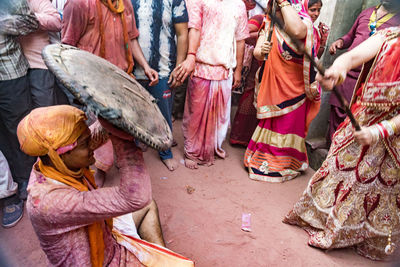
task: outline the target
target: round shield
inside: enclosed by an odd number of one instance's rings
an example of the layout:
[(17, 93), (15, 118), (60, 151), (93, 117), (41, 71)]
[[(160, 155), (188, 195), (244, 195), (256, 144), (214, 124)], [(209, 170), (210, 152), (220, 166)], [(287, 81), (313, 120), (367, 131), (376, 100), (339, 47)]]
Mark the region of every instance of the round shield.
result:
[(59, 44), (53, 44), (45, 47), (42, 53), (45, 62), (49, 69), (75, 97), (97, 115), (102, 117), (116, 126), (131, 134), (136, 138), (148, 145), (158, 150), (165, 150), (171, 147), (173, 139), (171, 130), (159, 109), (154, 98), (132, 77), (116, 66), (104, 59), (88, 52), (76, 48), (71, 46)]

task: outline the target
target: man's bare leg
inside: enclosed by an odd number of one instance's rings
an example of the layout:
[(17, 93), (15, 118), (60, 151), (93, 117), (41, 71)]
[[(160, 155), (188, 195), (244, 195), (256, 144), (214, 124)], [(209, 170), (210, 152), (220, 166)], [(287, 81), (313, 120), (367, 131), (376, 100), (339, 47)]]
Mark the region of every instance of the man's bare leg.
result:
[(153, 199), (150, 204), (140, 210), (132, 213), (133, 218), (139, 235), (143, 240), (160, 245), (165, 247), (165, 242), (163, 236), (158, 212), (158, 208), (156, 203)]
[(194, 161), (186, 157), (185, 158), (185, 166), (190, 169), (198, 169), (198, 164)]
[(178, 164), (176, 160), (173, 158), (168, 159), (162, 160), (162, 161), (167, 168), (168, 170), (173, 171), (177, 169), (178, 168)]

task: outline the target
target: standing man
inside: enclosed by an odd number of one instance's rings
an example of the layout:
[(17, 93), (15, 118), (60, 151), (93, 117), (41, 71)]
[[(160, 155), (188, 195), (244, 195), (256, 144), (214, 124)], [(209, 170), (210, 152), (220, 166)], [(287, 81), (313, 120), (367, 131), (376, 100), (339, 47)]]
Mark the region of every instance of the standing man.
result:
[(150, 67), (145, 58), (139, 44), (138, 40), (139, 32), (136, 27), (133, 8), (129, 0), (118, 1), (114, 0), (75, 0), (66, 2), (63, 13), (62, 43), (74, 46), (102, 57), (119, 67), (128, 73), (132, 73), (134, 65), (134, 60), (143, 68), (146, 76), (150, 81), (150, 87), (158, 83), (158, 73)]
[[(156, 86), (149, 86), (149, 82), (143, 68), (137, 66), (134, 72), (135, 76), (138, 80), (152, 95), (157, 101), (158, 106), (164, 117), (172, 130), (172, 106), (173, 102), (172, 89), (183, 84), (175, 79), (175, 73), (172, 73), (175, 66), (181, 64), (185, 59), (188, 46), (188, 14), (184, 0), (152, 0), (146, 1), (132, 0), (133, 7), (135, 12), (136, 24), (141, 34), (138, 39), (140, 46), (143, 50), (144, 55), (150, 66), (158, 72), (159, 82)], [(174, 171), (178, 166), (170, 148), (166, 151), (158, 152), (162, 161), (170, 171)]]
[[(120, 68), (129, 74), (133, 72), (134, 60), (142, 67), (145, 75), (150, 81), (149, 86), (157, 85), (158, 81), (158, 73), (149, 66), (144, 56), (138, 41), (139, 32), (136, 26), (133, 8), (130, 0), (115, 1), (113, 0), (69, 0), (65, 3), (63, 14), (62, 43), (74, 46), (102, 57)], [(96, 167), (102, 171), (107, 172), (112, 167), (114, 160), (112, 145), (110, 141), (95, 151), (96, 163)]]
[(240, 84), (245, 42), (249, 34), (247, 27), (247, 17), (245, 5), (241, 0), (224, 0), (220, 1), (210, 0), (187, 0), (190, 22), (189, 23), (189, 47), (186, 60), (177, 68), (178, 81), (182, 81), (192, 72), (188, 85), (183, 122), (185, 166), (191, 169), (198, 169), (198, 164), (213, 165), (215, 153), (221, 158), (226, 158), (226, 153), (221, 146), (226, 136), (230, 120), (231, 90)]
[(31, 9), (35, 14), (39, 22), (39, 29), (36, 31), (26, 36), (20, 37), (19, 40), (25, 56), (29, 63), (30, 67), (28, 71), (28, 76), (32, 100), (32, 108), (48, 106), (59, 104), (68, 104), (68, 99), (64, 93), (56, 84), (56, 77), (50, 72), (45, 64), (41, 54), (44, 47), (50, 44), (50, 34), (54, 34), (60, 31), (62, 26), (60, 15), (49, 0), (28, 0)]
[[(337, 40), (331, 45), (329, 50), (332, 55), (336, 54), (337, 49), (347, 49), (349, 51), (356, 47), (371, 36), (377, 31), (390, 27), (399, 26), (400, 22), (399, 10), (396, 7), (396, 0), (381, 0), (381, 4), (364, 10), (360, 13), (350, 31), (345, 35)], [(330, 102), (331, 107), (329, 129), (327, 140), (328, 145), (330, 145), (333, 135), (338, 127), (344, 120), (347, 116), (336, 96), (331, 93)], [(340, 90), (349, 103), (350, 103), (362, 66), (360, 66), (348, 72), (344, 83), (338, 86), (339, 92)]]
[(27, 34), (38, 29), (38, 22), (35, 16), (30, 10), (26, 0), (12, 1), (6, 1), (2, 0), (0, 3), (0, 149), (4, 154), (10, 166), (12, 176), (18, 184), (18, 196), (14, 195), (6, 199), (3, 208), (2, 227), (13, 227), (22, 218), (23, 212), (23, 201), (27, 196), (26, 188), (32, 167), (36, 158), (28, 156), (21, 151), (17, 137), (17, 127), (20, 120), (31, 110), (31, 99), (27, 74), (29, 64), (23, 54), (20, 46), (17, 40), (18, 36)]

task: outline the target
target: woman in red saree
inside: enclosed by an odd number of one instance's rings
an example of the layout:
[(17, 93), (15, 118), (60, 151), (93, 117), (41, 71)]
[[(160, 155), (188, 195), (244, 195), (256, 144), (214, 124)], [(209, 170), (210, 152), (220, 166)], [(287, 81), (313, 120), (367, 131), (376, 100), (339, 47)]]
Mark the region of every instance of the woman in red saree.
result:
[[(261, 83), (255, 94), (256, 98), (257, 117), (260, 121), (245, 152), (244, 164), (248, 169), (250, 179), (272, 182), (283, 182), (294, 178), (308, 168), (305, 140), (309, 124), (319, 111), (320, 95), (318, 87), (314, 82), (315, 73), (308, 59), (303, 56), (295, 47), (286, 33), (275, 26), (272, 33), (272, 46), (264, 66), (260, 71)], [(305, 50), (310, 54), (314, 54), (314, 30), (312, 22), (307, 12), (308, 0), (303, 5), (301, 1), (295, 0), (288, 1), (276, 0), (280, 10), (276, 15), (282, 17), (285, 24), (285, 30), (304, 42)], [(265, 34), (269, 29), (269, 21), (267, 17), (264, 26), (260, 34), (254, 53), (257, 59), (264, 59), (265, 51), (270, 49)]]
[(331, 89), (339, 79), (344, 80), (347, 72), (366, 62), (357, 85), (358, 90), (353, 98), (351, 109), (362, 130), (355, 132), (348, 118), (339, 127), (333, 137), (333, 141), (327, 159), (311, 179), (301, 198), (284, 220), (285, 223), (297, 225), (305, 229), (309, 235), (309, 245), (324, 249), (342, 248), (354, 246), (359, 254), (374, 260), (382, 259), (393, 252), (400, 239), (400, 89), (400, 28), (389, 28), (376, 34), (354, 49), (338, 58), (324, 76), (318, 78), (324, 88)]

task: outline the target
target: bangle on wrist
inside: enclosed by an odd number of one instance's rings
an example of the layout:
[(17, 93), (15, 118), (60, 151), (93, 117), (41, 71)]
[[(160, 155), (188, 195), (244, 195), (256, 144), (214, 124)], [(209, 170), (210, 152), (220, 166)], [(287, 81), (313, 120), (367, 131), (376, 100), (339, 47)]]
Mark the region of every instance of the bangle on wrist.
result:
[(377, 130), (378, 128), (379, 133), (379, 137), (383, 139), (384, 138), (390, 137), (389, 136), (389, 134), (387, 130), (382, 124), (383, 123), (380, 123), (376, 124), (376, 126)]
[(375, 143), (379, 140), (381, 136), (380, 137), (380, 132), (378, 127), (377, 125), (373, 125), (373, 126), (368, 127), (368, 129), (370, 132), (372, 136), (373, 142), (374, 143)]
[(279, 9), (281, 9), (287, 6), (291, 6), (291, 4), (287, 1), (282, 1), (282, 2), (277, 5), (281, 8)]
[(383, 137), (387, 138), (396, 134), (397, 128), (395, 124), (391, 121), (389, 121), (385, 120), (378, 124), (383, 130), (385, 134), (385, 136)]
[(192, 55), (195, 57), (196, 57), (196, 52), (189, 52), (188, 51), (187, 56)]
[(337, 84), (338, 85), (342, 84), (345, 80), (347, 75), (347, 73), (345, 70), (341, 72), (338, 79)]
[(394, 133), (394, 134), (398, 134), (398, 130), (399, 130), (395, 122), (391, 120), (388, 121), (388, 122), (392, 128)]
[(375, 142), (376, 142), (380, 139), (386, 139), (396, 134), (397, 129), (395, 124), (391, 121), (389, 121), (385, 120), (381, 122), (371, 126), (368, 128), (371, 134), (374, 141)]

